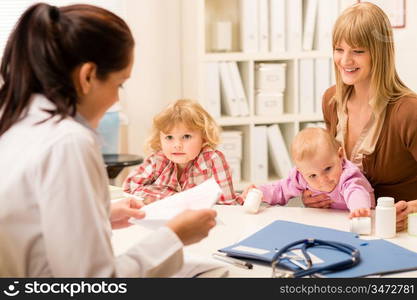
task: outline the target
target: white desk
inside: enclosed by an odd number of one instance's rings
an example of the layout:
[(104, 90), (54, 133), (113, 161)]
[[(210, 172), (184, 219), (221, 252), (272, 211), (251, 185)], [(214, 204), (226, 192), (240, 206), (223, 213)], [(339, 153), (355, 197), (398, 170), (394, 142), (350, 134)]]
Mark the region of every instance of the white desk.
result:
[[(284, 220), (348, 231), (349, 225), (348, 212), (335, 210), (306, 208), (298, 207), (264, 207), (257, 215), (249, 214), (244, 212), (242, 206), (226, 206), (216, 205), (215, 209), (218, 213), (218, 218), (225, 224), (219, 224), (211, 230), (209, 236), (199, 243), (185, 247), (184, 251), (191, 254), (208, 257), (219, 249), (230, 245), (239, 241), (275, 220)], [(114, 231), (113, 243), (116, 254), (120, 254), (131, 246), (149, 231), (140, 226), (135, 225), (125, 229)], [(263, 265), (259, 265), (255, 264), (252, 270), (248, 270), (230, 265), (229, 270), (229, 277), (271, 277), (271, 268)], [(408, 235), (405, 231), (397, 234), (397, 236), (389, 241), (408, 249), (417, 252), (417, 237)], [(417, 277), (417, 271), (390, 275), (389, 277)], [(364, 239), (373, 239), (373, 236), (360, 236)]]

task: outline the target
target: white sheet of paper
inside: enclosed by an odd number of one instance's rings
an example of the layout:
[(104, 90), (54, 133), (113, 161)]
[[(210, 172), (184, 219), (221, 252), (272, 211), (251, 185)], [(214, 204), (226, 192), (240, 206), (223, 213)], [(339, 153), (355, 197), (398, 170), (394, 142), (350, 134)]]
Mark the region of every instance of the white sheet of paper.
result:
[(192, 188), (157, 201), (151, 203), (141, 208), (141, 210), (145, 212), (145, 218), (141, 219), (130, 218), (129, 222), (152, 228), (157, 228), (163, 225), (173, 217), (187, 209), (192, 209), (194, 210), (208, 208), (212, 207), (216, 202), (222, 193), (221, 189), (213, 177), (200, 184)]

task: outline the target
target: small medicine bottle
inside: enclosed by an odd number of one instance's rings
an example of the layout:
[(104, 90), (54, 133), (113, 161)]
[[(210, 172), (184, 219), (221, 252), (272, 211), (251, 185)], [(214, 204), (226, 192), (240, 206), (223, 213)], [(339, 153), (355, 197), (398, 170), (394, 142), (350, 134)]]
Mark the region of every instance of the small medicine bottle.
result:
[(377, 201), (377, 205), (375, 211), (375, 233), (377, 237), (384, 238), (390, 238), (395, 237), (396, 231), (396, 209), (394, 205), (394, 198), (390, 197), (379, 197)]
[(262, 197), (262, 191), (258, 189), (254, 188), (250, 189), (247, 195), (243, 207), (244, 205), (244, 210), (249, 213), (254, 213), (255, 215), (258, 211), (261, 203)]

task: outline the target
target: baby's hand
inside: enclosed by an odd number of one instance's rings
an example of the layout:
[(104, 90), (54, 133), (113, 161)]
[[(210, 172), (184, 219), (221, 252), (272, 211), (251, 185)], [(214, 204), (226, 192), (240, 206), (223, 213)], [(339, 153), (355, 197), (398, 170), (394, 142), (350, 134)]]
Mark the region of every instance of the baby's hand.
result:
[(356, 209), (350, 212), (349, 218), (351, 219), (357, 217), (369, 217), (371, 216), (370, 209), (368, 208), (358, 208), (360, 209)]

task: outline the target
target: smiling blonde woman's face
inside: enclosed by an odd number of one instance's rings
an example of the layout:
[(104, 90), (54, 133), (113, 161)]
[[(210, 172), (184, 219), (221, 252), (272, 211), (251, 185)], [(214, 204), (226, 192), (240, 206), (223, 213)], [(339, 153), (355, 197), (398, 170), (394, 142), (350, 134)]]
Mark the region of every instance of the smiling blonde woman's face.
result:
[(363, 48), (357, 48), (349, 46), (344, 40), (336, 45), (334, 49), (333, 58), (339, 72), (344, 83), (348, 85), (355, 85), (364, 83), (369, 85), (371, 80), (371, 56), (368, 50)]

